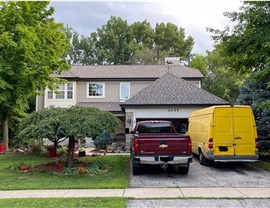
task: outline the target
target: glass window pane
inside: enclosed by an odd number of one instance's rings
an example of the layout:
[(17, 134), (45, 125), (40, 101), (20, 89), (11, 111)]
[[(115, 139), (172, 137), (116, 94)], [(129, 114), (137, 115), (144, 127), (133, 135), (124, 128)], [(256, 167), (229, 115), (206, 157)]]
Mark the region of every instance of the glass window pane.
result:
[(128, 83), (120, 83), (120, 99), (129, 99), (130, 97), (130, 84)]
[(102, 83), (89, 83), (89, 96), (103, 96), (103, 94), (104, 84)]
[(67, 99), (73, 99), (73, 91), (68, 91), (67, 94)]
[(67, 90), (73, 90), (73, 83), (67, 83)]
[(64, 93), (64, 91), (61, 91), (56, 94), (56, 99), (64, 99), (65, 98)]
[(53, 99), (53, 91), (51, 90), (52, 91), (48, 91), (47, 94), (47, 98), (49, 99)]
[(65, 84), (63, 83), (59, 85), (58, 91), (62, 91), (63, 90), (64, 92), (65, 88)]

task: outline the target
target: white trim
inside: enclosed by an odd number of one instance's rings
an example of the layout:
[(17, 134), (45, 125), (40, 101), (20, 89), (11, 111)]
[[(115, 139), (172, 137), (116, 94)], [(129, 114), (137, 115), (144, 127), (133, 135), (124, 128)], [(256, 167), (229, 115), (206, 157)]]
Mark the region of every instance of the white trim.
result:
[[(86, 83), (86, 98), (105, 98), (105, 83), (103, 82), (90, 82)], [(102, 84), (103, 86), (102, 94), (104, 95), (100, 96), (89, 96), (89, 84)]]
[[(120, 91), (119, 97), (120, 101), (123, 100), (121, 101), (128, 100), (130, 97), (130, 82), (120, 82), (119, 87), (119, 93)], [(122, 95), (121, 88), (122, 83), (123, 84), (128, 84), (129, 89), (128, 90), (128, 98), (121, 98), (121, 93)]]

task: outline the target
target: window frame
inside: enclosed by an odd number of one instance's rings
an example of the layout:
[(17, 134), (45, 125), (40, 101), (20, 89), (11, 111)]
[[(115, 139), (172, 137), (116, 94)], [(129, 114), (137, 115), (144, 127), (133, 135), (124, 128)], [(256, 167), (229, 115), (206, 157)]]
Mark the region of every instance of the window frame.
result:
[[(105, 98), (105, 83), (103, 82), (88, 82), (86, 85), (86, 98)], [(92, 84), (102, 84), (102, 95), (101, 96), (97, 96), (89, 95), (89, 85)]]
[[(75, 96), (74, 97), (75, 93), (75, 82), (69, 82), (65, 83), (60, 83), (64, 85), (64, 90), (59, 90), (59, 88), (56, 90), (50, 90), (48, 87), (46, 90), (46, 99), (49, 100), (74, 100)], [(55, 96), (59, 95), (55, 92), (57, 91), (62, 92), (64, 92), (64, 98), (58, 98)], [(72, 90), (68, 90), (68, 84), (72, 84)], [(72, 98), (68, 98), (68, 92), (72, 92)], [(49, 98), (49, 92), (52, 93), (52, 98)], [(59, 86), (60, 88), (60, 85)]]

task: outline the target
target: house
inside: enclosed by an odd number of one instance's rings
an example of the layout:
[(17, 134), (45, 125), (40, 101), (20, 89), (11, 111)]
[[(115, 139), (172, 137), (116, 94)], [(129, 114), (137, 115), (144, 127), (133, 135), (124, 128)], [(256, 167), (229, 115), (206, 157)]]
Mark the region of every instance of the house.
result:
[(92, 66), (72, 66), (71, 70), (56, 76), (67, 80), (67, 83), (61, 84), (58, 90), (58, 94), (51, 90), (47, 89), (44, 96), (38, 96), (36, 106), (37, 110), (51, 106), (60, 107), (69, 107), (75, 105), (97, 107), (105, 111), (109, 111), (116, 115), (121, 121), (121, 126), (118, 132), (124, 134), (126, 129), (132, 129), (137, 121), (148, 119), (162, 119), (171, 120), (174, 124), (179, 132), (183, 131), (187, 124), (188, 118), (191, 112), (208, 106), (228, 104), (226, 101), (202, 89), (201, 84), (203, 76), (199, 70), (180, 65), (179, 63), (172, 65), (106, 65)]

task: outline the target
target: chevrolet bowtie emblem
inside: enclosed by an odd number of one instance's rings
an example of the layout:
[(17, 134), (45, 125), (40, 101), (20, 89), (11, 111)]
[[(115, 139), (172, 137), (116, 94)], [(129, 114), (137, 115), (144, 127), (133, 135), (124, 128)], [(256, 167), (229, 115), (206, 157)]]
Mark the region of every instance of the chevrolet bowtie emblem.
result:
[(165, 144), (163, 144), (158, 147), (163, 148), (167, 148), (169, 146)]

